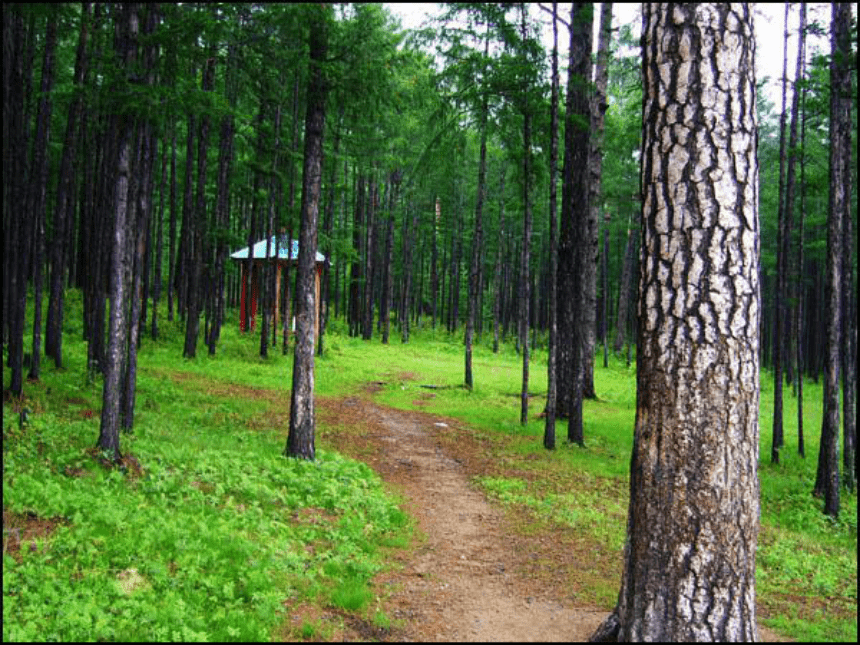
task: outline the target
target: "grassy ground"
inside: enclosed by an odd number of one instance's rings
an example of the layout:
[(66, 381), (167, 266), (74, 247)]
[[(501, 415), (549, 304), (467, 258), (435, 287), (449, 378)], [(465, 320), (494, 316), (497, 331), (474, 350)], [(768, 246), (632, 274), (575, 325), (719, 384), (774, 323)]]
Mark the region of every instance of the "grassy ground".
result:
[[(390, 620), (375, 605), (371, 577), (384, 566), (386, 551), (409, 543), (411, 523), (371, 470), (326, 448), (326, 427), (319, 427), (318, 460), (313, 464), (284, 459), (291, 359), (273, 351), (269, 359), (258, 358), (259, 336), (240, 336), (229, 319), (216, 357), (182, 360), (183, 329), (162, 319), (163, 339), (141, 346), (135, 434), (122, 436), (122, 451), (130, 456), (123, 471), (105, 469), (91, 448), (97, 439), (101, 385), (86, 383), (78, 295), (69, 293), (65, 349), (67, 367), (59, 372), (45, 362), (41, 383), (27, 383), (25, 402), (4, 401), (4, 639), (241, 640), (334, 636), (313, 619), (289, 628), (289, 612), (300, 605), (328, 606), (358, 615), (377, 626)], [(594, 567), (577, 578), (581, 600), (610, 609), (617, 595), (626, 516), (628, 476), (635, 401), (635, 368), (613, 359), (605, 370), (599, 361), (594, 375), (600, 400), (584, 404), (586, 449), (563, 443), (551, 454), (541, 447), (546, 355), (536, 351), (532, 367), (530, 423), (519, 425), (520, 357), (507, 345), (495, 356), (484, 343), (475, 348), (475, 391), (462, 390), (463, 352), (461, 341), (425, 329), (407, 346), (350, 339), (336, 323), (326, 338), (327, 356), (317, 360), (316, 390), (319, 396), (345, 396), (377, 381), (377, 402), (405, 409), (420, 409), (467, 422), (471, 436), (450, 438), (486, 445), (485, 464), (476, 482), (520, 519), (523, 532), (556, 526), (572, 531), (592, 550)], [(786, 398), (786, 445), (780, 467), (769, 464), (772, 381), (763, 374), (761, 439), (762, 529), (758, 554), (758, 598), (761, 622), (797, 640), (857, 640), (856, 496), (844, 494), (841, 519), (832, 523), (821, 514), (821, 501), (811, 498), (820, 429), (821, 387), (807, 383), (805, 400), (806, 460), (796, 456), (795, 399)], [(23, 428), (18, 423), (21, 404), (32, 410)]]

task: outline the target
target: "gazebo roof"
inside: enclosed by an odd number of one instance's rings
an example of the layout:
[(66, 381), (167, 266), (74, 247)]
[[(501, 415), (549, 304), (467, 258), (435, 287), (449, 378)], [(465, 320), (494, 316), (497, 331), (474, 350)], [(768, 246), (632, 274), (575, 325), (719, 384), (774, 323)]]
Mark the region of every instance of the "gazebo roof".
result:
[[(298, 257), (298, 253), (299, 247), (298, 240), (292, 240), (291, 251), (288, 256), (287, 245), (287, 240), (286, 236), (271, 236), (270, 252), (267, 256), (267, 240), (263, 239), (252, 246), (252, 258), (256, 260), (274, 259), (295, 261)], [(246, 260), (249, 256), (249, 250), (247, 246), (233, 253), (230, 257), (237, 260)], [(315, 261), (319, 263), (325, 261), (325, 257), (317, 251)]]

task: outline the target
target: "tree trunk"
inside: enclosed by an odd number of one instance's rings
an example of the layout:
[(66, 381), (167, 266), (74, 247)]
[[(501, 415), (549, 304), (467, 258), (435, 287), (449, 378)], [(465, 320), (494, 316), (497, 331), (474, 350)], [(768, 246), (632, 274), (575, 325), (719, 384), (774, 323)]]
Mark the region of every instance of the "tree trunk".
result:
[(59, 173), (56, 204), (54, 212), (54, 238), (52, 246), (50, 289), (45, 338), (45, 354), (53, 357), (57, 368), (62, 368), (62, 332), (63, 320), (64, 278), (67, 260), (66, 248), (74, 248), (70, 242), (71, 232), (71, 216), (73, 212), (75, 175), (74, 163), (77, 153), (77, 134), (83, 106), (83, 91), (88, 68), (87, 46), (92, 5), (88, 3), (82, 3), (81, 24), (76, 54), (75, 70), (73, 83), (75, 92), (68, 110), (63, 150)]
[(588, 3), (572, 5), (571, 18), (568, 89), (565, 132), (565, 151), (560, 232), (558, 279), (559, 300), (564, 304), (559, 311), (559, 396), (557, 414), (568, 418), (568, 441), (584, 446), (582, 415), (585, 351), (587, 344), (583, 336), (587, 328), (586, 312), (594, 306), (587, 302), (586, 264), (590, 257), (588, 233), (589, 201), (588, 180), (590, 105), (588, 85), (591, 77), (591, 53), (593, 4)]
[(353, 247), (354, 255), (351, 262), (350, 272), (349, 309), (348, 315), (349, 319), (350, 335), (354, 337), (358, 336), (361, 325), (361, 288), (360, 283), (362, 279), (362, 249), (364, 245), (363, 227), (364, 223), (365, 187), (364, 173), (358, 174), (353, 222)]
[(322, 175), (323, 139), (326, 99), (328, 87), (323, 70), (327, 47), (327, 29), (331, 7), (314, 7), (310, 11), (313, 18), (310, 31), (310, 62), (305, 127), (304, 158), (297, 280), (297, 323), (295, 354), (293, 370), (289, 431), (285, 455), (311, 460), (315, 457), (314, 435), (315, 431), (314, 404), (314, 339), (316, 315), (315, 286), (315, 257), (317, 245), (317, 227)]
[[(488, 91), (483, 91), (481, 110), (479, 118), (480, 145), (477, 193), (476, 199), (475, 218), (471, 264), (469, 276), (469, 291), (465, 337), (465, 369), (464, 384), (469, 390), (473, 390), (472, 353), (473, 336), (475, 325), (475, 317), (480, 313), (478, 309), (478, 297), (480, 289), (479, 274), (480, 258), (483, 242), (482, 215), (486, 189), (487, 120), (489, 108), (488, 101)], [(488, 55), (490, 37), (488, 24), (485, 39), (485, 49), (484, 54), (485, 60)]]
[(390, 328), (390, 311), (392, 302), (393, 286), (393, 259), (394, 225), (394, 208), (396, 201), (397, 186), (400, 181), (400, 171), (394, 170), (389, 177), (388, 213), (387, 218), (385, 250), (383, 268), (384, 274), (383, 279), (380, 315), (382, 326), (382, 344), (388, 344)]
[[(547, 375), (547, 396), (543, 444), (546, 449), (551, 450), (555, 448), (555, 432), (557, 389), (556, 359), (557, 353), (557, 259), (558, 252), (557, 230), (557, 171), (558, 149), (558, 101), (559, 79), (558, 63), (557, 2), (552, 2), (553, 26), (552, 68), (550, 146), (549, 233), (549, 274), (548, 278), (549, 304), (549, 321)], [(498, 336), (496, 327), (496, 342)]]
[(597, 270), (599, 217), (601, 209), (601, 188), (604, 122), (604, 115), (608, 107), (606, 96), (608, 80), (608, 67), (609, 49), (611, 37), (612, 3), (602, 2), (601, 8), (597, 55), (594, 71), (594, 93), (591, 100), (588, 175), (589, 201), (586, 223), (584, 278), (583, 320), (584, 326), (582, 357), (583, 357), (583, 398), (597, 399), (594, 384), (594, 366), (597, 308)]
[[(208, 140), (210, 121), (209, 115), (204, 112), (200, 117), (199, 135), (198, 135), (196, 200), (192, 207), (190, 244), (191, 248), (188, 254), (188, 281), (186, 331), (183, 356), (187, 358), (195, 358), (199, 331), (199, 319), (202, 306), (202, 293), (201, 286), (204, 254), (203, 249), (204, 238), (203, 232), (206, 222), (206, 201), (205, 196)], [(213, 91), (215, 74), (214, 56), (206, 61), (203, 70), (202, 89), (205, 93)]]
[(344, 108), (341, 107), (338, 115), (337, 126), (335, 133), (331, 166), (331, 171), (328, 182), (328, 198), (326, 203), (323, 226), (325, 238), (325, 260), (322, 273), (321, 299), (318, 346), (317, 354), (322, 357), (325, 330), (329, 317), (329, 304), (331, 259), (333, 247), (332, 241), (336, 193), (337, 171), (341, 133), (341, 126), (344, 116)]
[[(129, 245), (130, 214), (129, 193), (131, 151), (135, 127), (130, 115), (113, 116), (114, 127), (110, 131), (117, 139), (116, 174), (113, 211), (114, 215), (113, 238), (110, 265), (110, 312), (103, 392), (100, 431), (96, 447), (105, 453), (115, 464), (121, 459), (119, 435), (121, 416), (121, 384), (128, 341), (127, 275), (129, 271), (130, 252)], [(135, 62), (138, 24), (138, 4), (123, 5), (117, 17), (118, 25), (116, 45), (118, 55), (129, 75)]]
[[(229, 226), (230, 178), (234, 147), (233, 141), (235, 129), (233, 116), (231, 112), (223, 116), (220, 123), (219, 154), (217, 176), (217, 192), (215, 204), (215, 223), (218, 230), (226, 232)], [(224, 277), (226, 258), (228, 249), (222, 235), (218, 235), (215, 247), (214, 270), (211, 282), (214, 316), (213, 324), (207, 340), (209, 355), (215, 355), (225, 308), (224, 295)], [(228, 46), (225, 80), (227, 102), (233, 109), (236, 104), (235, 60), (237, 47), (232, 44)]]
[(779, 464), (779, 451), (784, 442), (783, 433), (783, 378), (784, 319), (786, 280), (786, 264), (785, 252), (787, 235), (784, 181), (786, 118), (787, 69), (788, 59), (787, 49), (789, 34), (788, 29), (789, 3), (785, 4), (782, 94), (782, 110), (780, 120), (780, 152), (779, 167), (777, 257), (774, 315), (775, 329), (773, 340), (774, 386), (774, 401), (771, 461), (775, 464)]
[(34, 310), (33, 337), (31, 363), (27, 379), (38, 380), (40, 374), (41, 344), (43, 268), (44, 256), (44, 224), (48, 182), (48, 163), (47, 150), (50, 137), (50, 128), (52, 108), (51, 95), (54, 76), (54, 56), (57, 40), (57, 16), (52, 11), (47, 22), (40, 88), (40, 97), (30, 168), (30, 180), (31, 195), (28, 211), (33, 221), (32, 252), (32, 267), (34, 287)]
[[(748, 6), (736, 9), (721, 4), (645, 5), (643, 22), (643, 67), (644, 75), (642, 185), (644, 190), (642, 267), (637, 372), (637, 406), (630, 483), (630, 499), (621, 590), (615, 612), (593, 637), (632, 641), (747, 641), (756, 639), (755, 558), (759, 519), (758, 450), (759, 375), (758, 352), (758, 195), (752, 17)], [(719, 178), (707, 170), (716, 161), (724, 172)], [(679, 127), (677, 114), (689, 115)], [(733, 51), (731, 58), (717, 54), (722, 51)], [(720, 79), (735, 79), (728, 88)]]
[(368, 340), (372, 339), (373, 323), (374, 287), (375, 270), (374, 255), (376, 250), (375, 231), (375, 221), (377, 201), (377, 188), (375, 179), (372, 173), (368, 184), (365, 236), (364, 278), (365, 276), (363, 307), (362, 340)]
[(831, 25), (830, 102), (830, 177), (826, 279), (824, 287), (826, 344), (824, 375), (824, 395), (819, 464), (816, 487), (824, 496), (824, 513), (833, 517), (838, 516), (840, 508), (839, 487), (839, 397), (840, 353), (846, 352), (841, 338), (842, 304), (843, 220), (850, 217), (851, 175), (851, 45), (850, 41), (851, 7), (848, 3), (833, 3)]
[[(519, 335), (523, 358), (521, 397), (521, 410), (520, 423), (526, 426), (528, 419), (529, 346), (528, 338), (530, 285), (529, 278), (531, 227), (530, 182), (531, 174), (531, 109), (528, 102), (529, 88), (527, 84), (524, 88), (522, 97), (523, 129), (523, 177), (522, 182), (524, 211), (523, 234), (520, 265), (521, 269), (519, 298), (520, 306)], [(521, 5), (521, 36), (524, 43), (527, 38), (525, 5)]]

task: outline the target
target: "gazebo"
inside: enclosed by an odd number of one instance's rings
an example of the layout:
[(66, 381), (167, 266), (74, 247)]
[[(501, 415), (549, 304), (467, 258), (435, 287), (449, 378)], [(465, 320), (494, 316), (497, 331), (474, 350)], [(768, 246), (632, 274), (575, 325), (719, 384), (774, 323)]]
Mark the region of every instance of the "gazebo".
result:
[[(241, 262), (242, 272), (241, 305), (239, 322), (241, 331), (245, 331), (245, 318), (246, 308), (250, 306), (249, 315), (250, 328), (254, 330), (257, 307), (258, 286), (260, 278), (260, 267), (265, 263), (274, 263), (276, 267), (276, 284), (274, 314), (274, 322), (276, 329), (279, 323), (281, 271), (288, 264), (297, 265), (299, 246), (297, 240), (292, 240), (291, 248), (288, 254), (286, 234), (272, 236), (269, 242), (269, 252), (267, 256), (267, 239), (262, 240), (253, 245), (251, 253), (252, 263), (251, 288), (251, 297), (249, 302), (246, 294), (247, 282), (247, 262), (249, 255), (249, 246), (230, 254), (231, 259)], [(315, 289), (317, 308), (315, 326), (316, 337), (319, 337), (320, 306), (320, 287), (322, 268), (326, 258), (317, 251), (315, 260)]]

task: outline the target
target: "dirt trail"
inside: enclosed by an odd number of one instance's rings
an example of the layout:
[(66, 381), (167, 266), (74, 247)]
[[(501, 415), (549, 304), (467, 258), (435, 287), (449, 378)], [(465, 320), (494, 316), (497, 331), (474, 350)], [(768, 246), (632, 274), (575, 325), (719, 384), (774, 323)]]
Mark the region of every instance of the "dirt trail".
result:
[[(360, 427), (359, 432), (340, 433), (335, 430), (326, 439), (340, 451), (365, 461), (404, 495), (408, 509), (426, 539), (396, 569), (377, 578), (385, 598), (385, 611), (395, 622), (387, 631), (351, 623), (357, 633), (340, 635), (347, 640), (353, 637), (393, 641), (586, 641), (607, 614), (607, 610), (579, 606), (555, 565), (563, 561), (584, 569), (589, 566), (589, 553), (575, 553), (572, 545), (544, 532), (530, 537), (514, 530), (501, 507), (490, 501), (471, 484), (466, 462), (476, 472), (475, 448), (448, 441), (443, 451), (443, 441), (461, 424), (422, 412), (401, 411), (377, 405), (363, 396), (318, 402), (318, 409), (331, 428)], [(787, 641), (759, 625), (760, 641)], [(382, 384), (371, 384), (367, 392), (371, 394)]]
[(539, 558), (532, 543), (527, 544), (511, 532), (500, 509), (472, 487), (462, 463), (443, 453), (432, 433), (446, 431), (437, 417), (380, 407), (361, 398), (349, 398), (322, 406), (340, 418), (364, 419), (366, 448), (377, 447), (362, 458), (402, 491), (425, 539), (405, 568), (381, 577), (382, 586), (392, 592), (386, 611), (405, 625), (384, 636), (393, 640), (451, 641), (566, 641), (587, 639), (608, 612), (575, 607), (568, 601), (542, 597), (542, 590), (520, 572), (527, 560)]

